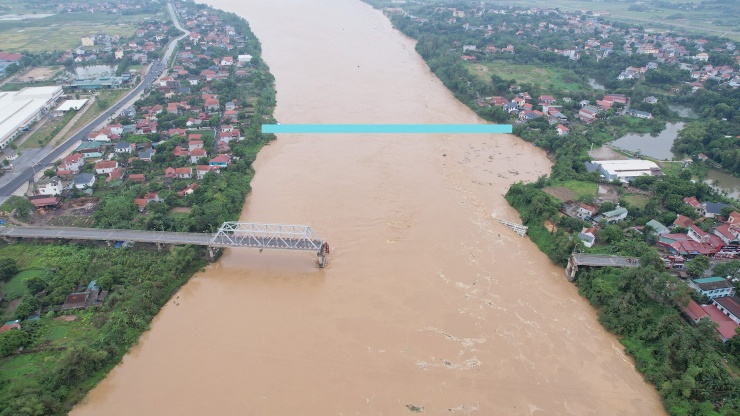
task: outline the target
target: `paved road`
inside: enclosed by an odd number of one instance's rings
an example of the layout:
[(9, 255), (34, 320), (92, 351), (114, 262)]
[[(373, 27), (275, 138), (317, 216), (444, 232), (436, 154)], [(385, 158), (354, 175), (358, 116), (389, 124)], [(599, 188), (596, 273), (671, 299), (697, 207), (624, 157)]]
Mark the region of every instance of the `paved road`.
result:
[(297, 238), (283, 238), (256, 236), (236, 233), (226, 237), (214, 238), (213, 234), (201, 233), (166, 232), (134, 230), (81, 228), (69, 227), (0, 227), (0, 237), (78, 240), (107, 241), (119, 241), (170, 244), (186, 244), (217, 247), (242, 247), (318, 251), (323, 242), (319, 240), (313, 240)]
[[(19, 166), (14, 162), (14, 169), (10, 178), (0, 185), (0, 197), (6, 197), (11, 195), (24, 183), (30, 181), (36, 171), (42, 170), (51, 164), (72, 146), (75, 142), (87, 139), (88, 134), (98, 125), (110, 117), (119, 112), (128, 101), (129, 98), (143, 91), (159, 74), (163, 69), (163, 64), (160, 62), (155, 62), (150, 68), (143, 80), (138, 86), (131, 90), (128, 95), (117, 104), (100, 115), (85, 127), (54, 149), (44, 148), (39, 153), (31, 165)], [(8, 177), (4, 174), (3, 178)]]
[(573, 256), (578, 266), (614, 267), (639, 267), (639, 259), (632, 257), (626, 257), (606, 255), (599, 255), (576, 253)]
[[(97, 126), (124, 108), (131, 98), (145, 91), (158, 78), (165, 68), (166, 63), (175, 49), (175, 44), (186, 35), (183, 35), (170, 43), (163, 58), (153, 63), (139, 85), (133, 89), (115, 105), (103, 113), (81, 130), (54, 149), (48, 147), (40, 149), (39, 153), (33, 153), (33, 157), (27, 157), (20, 163), (14, 163), (14, 170), (0, 177), (0, 204), (11, 195), (23, 184), (31, 180), (35, 173), (50, 165), (65, 152), (76, 142), (87, 139), (88, 134)], [(168, 9), (177, 28), (185, 32), (175, 14), (174, 7), (168, 2)], [(21, 157), (25, 156), (27, 149)]]

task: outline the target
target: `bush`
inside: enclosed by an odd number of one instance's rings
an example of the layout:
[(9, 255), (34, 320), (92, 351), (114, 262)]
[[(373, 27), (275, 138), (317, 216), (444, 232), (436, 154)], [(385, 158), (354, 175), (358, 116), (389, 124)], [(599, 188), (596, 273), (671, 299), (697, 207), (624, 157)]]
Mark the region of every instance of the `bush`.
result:
[(18, 273), (18, 268), (15, 259), (9, 258), (0, 258), (0, 281), (8, 281)]
[(4, 333), (0, 334), (0, 357), (4, 357), (10, 355), (27, 342), (30, 336), (25, 332), (21, 330), (11, 330)]

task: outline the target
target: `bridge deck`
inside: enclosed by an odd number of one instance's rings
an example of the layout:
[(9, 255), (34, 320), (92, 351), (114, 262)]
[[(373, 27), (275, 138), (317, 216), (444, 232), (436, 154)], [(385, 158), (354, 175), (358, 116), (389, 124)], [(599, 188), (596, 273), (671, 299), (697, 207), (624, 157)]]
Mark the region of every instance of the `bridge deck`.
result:
[(312, 239), (290, 238), (276, 238), (272, 236), (254, 236), (234, 234), (227, 236), (203, 233), (167, 232), (154, 231), (60, 227), (0, 227), (0, 237), (55, 239), (140, 242), (166, 244), (186, 244), (216, 247), (246, 247), (280, 249), (301, 250), (317, 250), (322, 244), (322, 240)]
[(614, 267), (639, 267), (639, 258), (608, 255), (589, 254), (577, 253), (572, 256), (577, 266)]

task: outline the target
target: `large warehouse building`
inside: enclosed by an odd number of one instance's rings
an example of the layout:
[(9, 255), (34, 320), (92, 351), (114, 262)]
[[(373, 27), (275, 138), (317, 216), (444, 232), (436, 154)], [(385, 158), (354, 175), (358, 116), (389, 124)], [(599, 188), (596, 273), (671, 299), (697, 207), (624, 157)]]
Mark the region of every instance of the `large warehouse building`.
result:
[(25, 129), (38, 120), (51, 110), (63, 93), (61, 86), (49, 86), (45, 87), (29, 87), (18, 91), (0, 92), (0, 148), (4, 148), (9, 144)]
[(623, 182), (630, 182), (637, 177), (645, 175), (654, 176), (661, 176), (662, 172), (658, 165), (650, 160), (615, 160), (593, 161), (593, 165), (598, 165), (599, 172), (606, 180), (610, 180), (618, 179)]

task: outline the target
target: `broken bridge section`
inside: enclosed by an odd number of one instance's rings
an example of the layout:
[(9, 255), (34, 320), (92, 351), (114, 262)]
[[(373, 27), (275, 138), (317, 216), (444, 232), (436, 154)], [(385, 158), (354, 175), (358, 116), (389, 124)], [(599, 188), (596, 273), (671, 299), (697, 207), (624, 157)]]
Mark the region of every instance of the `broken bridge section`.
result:
[(225, 222), (211, 238), (209, 246), (214, 247), (248, 247), (266, 249), (306, 250), (317, 252), (319, 267), (323, 268), (326, 263), (326, 257), (329, 253), (329, 246), (307, 225), (294, 225), (234, 222)]
[(215, 234), (113, 229), (104, 229), (61, 227), (0, 227), (0, 237), (5, 239), (18, 238), (77, 240), (85, 240), (113, 242), (152, 243), (159, 245), (194, 245), (207, 246), (212, 257), (214, 248), (246, 247), (264, 249), (275, 249), (313, 251), (317, 252), (319, 268), (326, 266), (326, 258), (329, 253), (329, 245), (324, 241), (307, 225), (295, 225), (225, 222)]
[(600, 267), (617, 267), (621, 268), (628, 267), (639, 267), (639, 258), (633, 257), (628, 257), (609, 255), (590, 254), (580, 253), (573, 253), (569, 259), (565, 271), (569, 281), (571, 282), (575, 281), (576, 274), (579, 266)]

